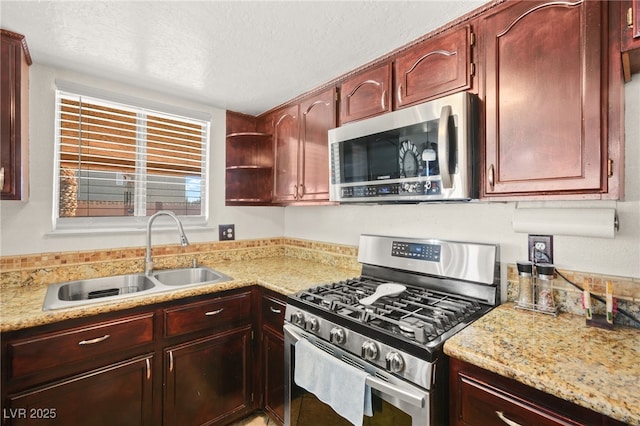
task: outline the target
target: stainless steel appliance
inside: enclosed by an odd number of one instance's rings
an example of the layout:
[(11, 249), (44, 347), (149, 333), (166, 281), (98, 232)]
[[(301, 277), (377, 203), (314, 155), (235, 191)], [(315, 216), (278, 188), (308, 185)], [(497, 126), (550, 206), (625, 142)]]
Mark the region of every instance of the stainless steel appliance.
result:
[[(321, 350), (352, 366), (367, 372), (366, 383), (371, 387), (374, 409), (373, 417), (364, 417), (364, 425), (424, 426), (448, 424), (448, 364), (442, 348), (446, 339), (499, 304), (499, 249), (497, 245), (397, 237), (361, 235), (358, 260), (363, 264), (362, 275), (354, 279), (318, 286), (289, 296), (285, 315), (285, 425), (349, 425), (328, 407), (294, 382), (296, 342), (304, 338)], [(385, 292), (392, 295), (378, 297)], [(319, 369), (328, 367), (318, 364)]]
[(477, 198), (477, 181), (476, 152), (478, 124), (478, 101), (475, 95), (463, 92), (368, 119), (347, 124), (329, 131), (330, 179), (330, 200), (341, 202), (416, 202), (446, 200), (466, 200)]

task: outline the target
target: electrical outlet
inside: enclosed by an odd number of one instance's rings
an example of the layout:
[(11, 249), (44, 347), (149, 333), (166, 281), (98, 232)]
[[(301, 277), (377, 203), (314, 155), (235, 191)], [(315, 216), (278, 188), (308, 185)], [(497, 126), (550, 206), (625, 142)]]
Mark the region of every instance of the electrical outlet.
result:
[(235, 240), (235, 225), (233, 224), (228, 224), (226, 225), (219, 225), (219, 241), (222, 241)]
[(553, 264), (553, 236), (547, 235), (528, 235), (528, 252), (529, 260), (535, 263), (546, 263)]

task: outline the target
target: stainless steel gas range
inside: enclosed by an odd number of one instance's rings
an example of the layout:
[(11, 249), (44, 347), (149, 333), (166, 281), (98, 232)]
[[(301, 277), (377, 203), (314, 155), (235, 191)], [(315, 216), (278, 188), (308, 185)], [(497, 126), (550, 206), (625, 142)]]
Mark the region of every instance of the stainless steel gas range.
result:
[[(339, 416), (325, 403), (295, 383), (296, 344), (304, 339), (321, 351), (355, 368), (366, 372), (366, 384), (372, 390), (373, 416), (364, 416), (362, 425), (407, 425), (416, 426), (448, 424), (448, 363), (442, 349), (445, 340), (499, 304), (499, 249), (497, 245), (385, 236), (361, 235), (358, 260), (363, 264), (362, 275), (357, 278), (311, 288), (288, 297), (285, 317), (285, 425), (345, 425), (352, 424)], [(317, 369), (332, 368), (328, 365), (315, 365)]]

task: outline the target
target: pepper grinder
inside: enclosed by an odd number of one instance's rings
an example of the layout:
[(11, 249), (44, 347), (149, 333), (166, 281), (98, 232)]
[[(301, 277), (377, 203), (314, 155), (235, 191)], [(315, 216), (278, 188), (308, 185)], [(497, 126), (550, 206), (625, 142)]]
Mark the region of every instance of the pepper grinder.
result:
[(533, 273), (533, 266), (532, 262), (526, 261), (517, 262), (519, 286), (519, 291), (517, 303), (520, 307), (527, 308), (532, 308), (534, 303), (533, 294), (533, 283), (532, 279)]
[(550, 312), (555, 312), (556, 310), (552, 287), (552, 282), (554, 275), (555, 267), (551, 264), (537, 264), (536, 267), (537, 276), (536, 280), (537, 292), (537, 301), (536, 306), (538, 310)]

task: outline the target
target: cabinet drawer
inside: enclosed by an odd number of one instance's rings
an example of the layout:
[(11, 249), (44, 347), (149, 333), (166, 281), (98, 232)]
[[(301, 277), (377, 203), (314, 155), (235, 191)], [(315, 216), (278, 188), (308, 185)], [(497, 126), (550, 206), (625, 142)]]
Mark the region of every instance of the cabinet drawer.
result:
[(472, 425), (476, 424), (501, 426), (508, 425), (552, 426), (563, 425), (580, 425), (584, 424), (565, 412), (553, 411), (513, 394), (461, 374), (458, 378), (460, 382), (460, 406), (456, 425)]
[(41, 372), (47, 372), (47, 376), (53, 375), (64, 370), (75, 370), (74, 366), (83, 363), (101, 359), (110, 354), (119, 353), (153, 342), (153, 312), (90, 325), (18, 340), (8, 343), (10, 362), (10, 377), (15, 378)]
[(262, 299), (262, 315), (263, 325), (268, 326), (282, 335), (286, 303), (284, 301), (272, 296), (265, 295)]
[(244, 292), (237, 294), (220, 297), (202, 302), (198, 302), (164, 310), (164, 331), (166, 338), (200, 331), (218, 329), (223, 327), (227, 329), (251, 322), (251, 292)]

